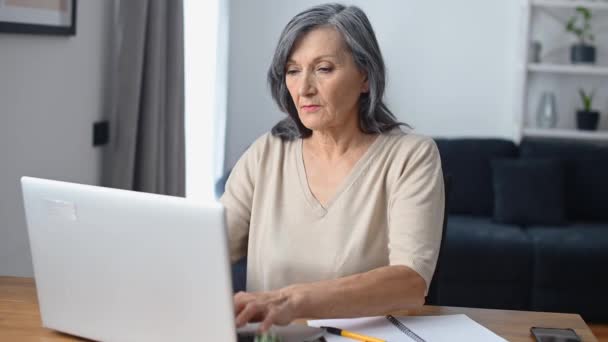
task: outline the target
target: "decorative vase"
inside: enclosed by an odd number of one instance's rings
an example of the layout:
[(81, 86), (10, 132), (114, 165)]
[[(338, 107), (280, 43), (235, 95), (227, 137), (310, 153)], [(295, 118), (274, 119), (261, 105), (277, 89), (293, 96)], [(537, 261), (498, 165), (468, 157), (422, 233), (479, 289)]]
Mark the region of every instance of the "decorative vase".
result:
[(582, 43), (571, 46), (571, 62), (574, 64), (595, 64), (596, 55), (595, 46), (589, 45)]
[(592, 111), (578, 110), (577, 113), (577, 125), (578, 129), (583, 130), (588, 130), (592, 131), (596, 130), (598, 125), (599, 119), (599, 111)]
[(556, 98), (554, 93), (550, 92), (543, 92), (538, 106), (536, 119), (537, 127), (540, 128), (554, 128), (557, 123), (557, 113)]

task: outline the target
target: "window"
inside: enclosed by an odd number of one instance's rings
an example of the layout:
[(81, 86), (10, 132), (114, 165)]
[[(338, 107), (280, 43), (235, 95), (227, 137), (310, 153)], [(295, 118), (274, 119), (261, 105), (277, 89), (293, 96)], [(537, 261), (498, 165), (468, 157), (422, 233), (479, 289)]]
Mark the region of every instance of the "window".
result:
[(215, 201), (214, 183), (221, 175), (223, 167), (224, 153), (226, 100), (227, 96), (228, 28), (228, 2), (220, 0), (201, 1), (197, 0), (184, 0), (185, 86), (186, 183), (186, 197), (198, 201)]

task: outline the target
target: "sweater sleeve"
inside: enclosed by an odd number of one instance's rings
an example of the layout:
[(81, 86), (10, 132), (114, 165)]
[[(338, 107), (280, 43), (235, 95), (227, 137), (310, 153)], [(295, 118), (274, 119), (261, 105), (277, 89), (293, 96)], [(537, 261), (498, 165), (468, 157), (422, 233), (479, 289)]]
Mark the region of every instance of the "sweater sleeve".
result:
[(258, 166), (258, 159), (256, 151), (258, 143), (251, 145), (238, 161), (232, 170), (226, 184), (225, 191), (220, 200), (225, 209), (230, 258), (232, 263), (247, 255), (247, 251), (251, 213), (255, 188), (256, 171)]
[(417, 272), (425, 281), (428, 289), (436, 266), (441, 240), (445, 197), (441, 162), (438, 150), (433, 140), (429, 138), (423, 138), (408, 156), (399, 161), (400, 165), (396, 165), (399, 171), (396, 181), (389, 194), (388, 220), (389, 250), (389, 261), (391, 265), (405, 265)]

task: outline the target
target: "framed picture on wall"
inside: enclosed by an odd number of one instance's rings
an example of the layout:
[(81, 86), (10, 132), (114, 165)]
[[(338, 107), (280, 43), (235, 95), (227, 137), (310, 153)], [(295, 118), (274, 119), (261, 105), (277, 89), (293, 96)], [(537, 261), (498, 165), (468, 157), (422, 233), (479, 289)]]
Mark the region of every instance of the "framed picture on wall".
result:
[(76, 35), (76, 16), (77, 0), (0, 0), (0, 32), (36, 34), (63, 35)]

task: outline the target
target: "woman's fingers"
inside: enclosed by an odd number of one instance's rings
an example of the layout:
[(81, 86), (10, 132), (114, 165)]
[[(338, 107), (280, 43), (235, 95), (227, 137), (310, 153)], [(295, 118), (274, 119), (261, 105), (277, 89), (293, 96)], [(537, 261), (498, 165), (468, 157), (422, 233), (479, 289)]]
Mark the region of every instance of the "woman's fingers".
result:
[(276, 325), (283, 326), (291, 323), (293, 319), (292, 313), (291, 313), (289, 308), (283, 303), (276, 305), (269, 305), (264, 318), (259, 328), (261, 332), (266, 332), (270, 329), (272, 325)]
[(271, 308), (267, 313), (259, 328), (260, 332), (263, 333), (267, 332), (275, 322), (275, 320), (277, 316), (277, 309), (275, 308)]
[(254, 299), (253, 296), (250, 295), (244, 292), (237, 292), (239, 293), (235, 294), (233, 299), (234, 301), (234, 309), (235, 315), (237, 315), (245, 308), (248, 303)]
[(250, 322), (261, 322), (259, 329), (262, 333), (268, 331), (272, 325), (282, 325), (289, 324), (293, 318), (293, 314), (285, 297), (276, 292), (264, 293), (252, 293), (240, 292), (234, 295), (235, 322), (237, 327), (241, 327)]
[(265, 305), (259, 304), (255, 302), (249, 302), (240, 312), (237, 316), (236, 321), (236, 327), (242, 327), (247, 323), (254, 320), (255, 317), (264, 317), (264, 313), (266, 308)]

